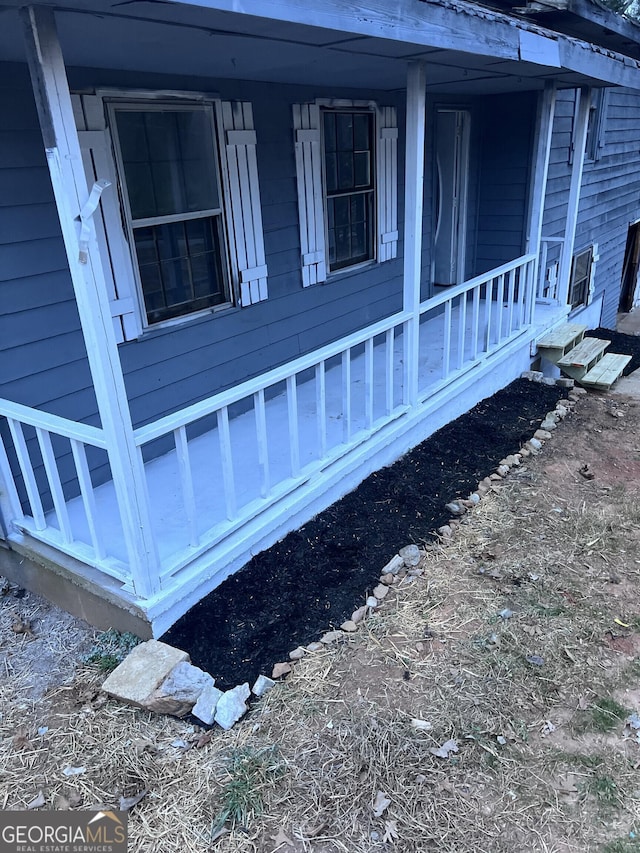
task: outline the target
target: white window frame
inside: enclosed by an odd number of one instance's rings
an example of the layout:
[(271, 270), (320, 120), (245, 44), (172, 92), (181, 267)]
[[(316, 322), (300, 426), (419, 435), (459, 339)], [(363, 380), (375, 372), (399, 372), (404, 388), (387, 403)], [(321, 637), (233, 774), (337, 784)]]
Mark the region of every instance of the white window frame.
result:
[[(598, 246), (596, 243), (592, 243), (573, 253), (571, 268), (568, 293), (568, 302), (571, 307), (571, 313), (588, 306), (593, 300), (596, 264), (599, 259)], [(575, 271), (577, 259), (585, 254), (589, 254), (589, 266), (587, 274), (584, 279), (586, 286), (584, 300), (573, 305), (573, 292), (576, 285), (575, 275)]]
[[(133, 99), (129, 96), (125, 98), (111, 98), (106, 102), (108, 126), (111, 130), (116, 168), (121, 190), (120, 197), (136, 283), (136, 295), (144, 332), (182, 323), (208, 314), (217, 312), (233, 307), (235, 303), (230, 267), (228, 231), (227, 220), (229, 205), (226, 186), (222, 179), (220, 159), (218, 150), (220, 143), (218, 128), (220, 123), (215, 114), (216, 101), (201, 99), (172, 99), (163, 100), (159, 97), (148, 98), (140, 97)], [(135, 227), (185, 221), (220, 215), (219, 236), (220, 260), (224, 292), (226, 299), (222, 302), (172, 317), (149, 323), (135, 245), (134, 226), (120, 144), (117, 131), (116, 112), (124, 111), (160, 112), (169, 108), (173, 111), (191, 111), (197, 108), (209, 117), (213, 145), (211, 153), (217, 179), (220, 208), (202, 210), (195, 213), (174, 214), (149, 218), (135, 221)]]
[[(398, 198), (397, 149), (398, 131), (396, 107), (381, 107), (375, 101), (363, 100), (319, 98), (311, 103), (293, 105), (295, 146), (302, 263), (302, 283), (304, 287), (341, 278), (359, 270), (397, 257), (398, 245)], [(373, 258), (329, 271), (328, 223), (323, 113), (330, 112), (371, 112), (373, 119), (373, 245)]]
[[(101, 196), (99, 208), (93, 216), (117, 343), (139, 339), (143, 334), (212, 314), (252, 305), (268, 298), (268, 274), (265, 252), (252, 104), (248, 102), (226, 101), (214, 93), (103, 88), (70, 95), (89, 190), (96, 181), (105, 180), (111, 185)], [(128, 198), (118, 170), (111, 130), (115, 125), (108, 109), (110, 101), (118, 105), (136, 102), (146, 107), (154, 103), (179, 107), (210, 106), (213, 117), (213, 141), (216, 152), (224, 236), (221, 247), (221, 263), (226, 265), (229, 301), (149, 324), (139, 282), (135, 246), (128, 230)]]
[[(605, 143), (604, 139), (605, 123), (609, 89), (605, 88), (590, 88), (588, 96), (590, 100), (587, 134), (585, 141), (584, 165), (592, 165), (600, 159)], [(575, 154), (575, 133), (581, 96), (581, 89), (576, 90), (569, 157), (569, 164), (572, 164)]]

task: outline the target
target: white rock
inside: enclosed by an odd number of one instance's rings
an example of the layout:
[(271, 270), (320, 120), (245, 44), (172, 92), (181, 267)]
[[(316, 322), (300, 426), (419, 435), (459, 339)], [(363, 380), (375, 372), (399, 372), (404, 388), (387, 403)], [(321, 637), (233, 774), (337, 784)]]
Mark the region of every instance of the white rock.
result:
[(542, 445), (541, 441), (534, 437), (533, 437), (528, 442), (531, 448), (537, 451), (541, 449)]
[(395, 574), (404, 566), (404, 562), (403, 558), (399, 555), (395, 555), (383, 568), (381, 571), (381, 574), (386, 574), (388, 573)]
[(454, 501), (446, 504), (445, 509), (453, 515), (456, 516), (462, 515), (466, 512), (466, 508), (460, 503)]
[(247, 711), (246, 701), (250, 695), (250, 691), (248, 683), (244, 683), (224, 693), (217, 703), (215, 711), (215, 722), (225, 730), (229, 730)]
[(297, 648), (291, 651), (289, 654), (290, 661), (291, 660), (297, 661), (302, 659), (306, 653), (305, 649), (301, 647), (297, 647)]
[(411, 544), (400, 549), (399, 555), (402, 559), (404, 564), (409, 567), (417, 565), (420, 561), (421, 557), (421, 552), (417, 545)]
[(200, 695), (192, 710), (192, 714), (203, 722), (208, 725), (212, 725), (214, 721), (215, 713), (218, 702), (224, 693), (212, 684), (206, 687)]
[(356, 624), (360, 623), (366, 616), (367, 608), (366, 606), (362, 606), (354, 611), (351, 616), (351, 621)]
[(308, 652), (315, 652), (320, 651), (324, 648), (323, 644), (317, 641), (315, 641), (308, 644), (306, 648)]
[(337, 641), (342, 638), (343, 634), (341, 631), (334, 630), (325, 633), (320, 639), (320, 642), (325, 645), (331, 644)]
[(181, 717), (189, 713), (197, 702), (203, 691), (214, 687), (215, 681), (209, 674), (187, 662), (183, 660), (174, 667), (166, 678), (144, 703), (146, 708), (152, 712), (170, 714)]
[(378, 600), (374, 596), (370, 596), (366, 599), (366, 603), (367, 607), (375, 608), (378, 604)]
[(254, 684), (251, 692), (257, 697), (261, 697), (273, 688), (276, 684), (276, 682), (264, 675), (259, 675)]
[(353, 632), (357, 631), (357, 624), (351, 620), (347, 620), (340, 626), (342, 631), (349, 633), (353, 633)]
[(191, 660), (188, 654), (171, 646), (155, 640), (150, 640), (134, 647), (124, 660), (108, 677), (102, 685), (102, 690), (113, 697), (134, 705), (145, 707), (145, 702), (167, 677), (178, 663)]

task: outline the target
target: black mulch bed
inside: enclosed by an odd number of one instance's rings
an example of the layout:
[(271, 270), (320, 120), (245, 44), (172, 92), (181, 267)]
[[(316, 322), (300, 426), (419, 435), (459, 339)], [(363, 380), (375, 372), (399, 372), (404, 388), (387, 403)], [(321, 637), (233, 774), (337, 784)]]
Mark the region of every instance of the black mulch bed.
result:
[(629, 335), (600, 327), (594, 330), (589, 330), (585, 335), (611, 341), (611, 345), (607, 348), (607, 352), (633, 356), (631, 360), (624, 369), (623, 375), (628, 375), (640, 367), (640, 336)]
[(162, 638), (167, 642), (190, 653), (193, 663), (211, 673), (223, 689), (247, 681), (251, 684), (260, 673), (270, 675), (274, 662), (288, 659), (289, 650), (318, 639), (327, 629), (341, 625), (364, 600), (365, 594), (377, 584), (381, 568), (404, 544), (425, 542), (450, 516), (444, 504), (457, 497), (466, 497), (503, 457), (516, 451), (531, 436), (548, 410), (553, 409), (563, 390), (519, 379), (439, 431), (395, 463), (371, 475), (358, 488), (249, 563), (189, 611)]

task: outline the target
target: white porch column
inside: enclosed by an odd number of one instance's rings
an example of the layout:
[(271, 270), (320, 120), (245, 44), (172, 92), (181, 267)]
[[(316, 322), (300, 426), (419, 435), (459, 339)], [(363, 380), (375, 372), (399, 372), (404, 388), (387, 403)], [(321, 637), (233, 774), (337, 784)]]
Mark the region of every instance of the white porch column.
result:
[(558, 278), (558, 297), (561, 305), (567, 304), (568, 298), (569, 283), (574, 247), (584, 161), (587, 132), (591, 98), (591, 91), (588, 87), (584, 87), (578, 92), (579, 102), (573, 136), (574, 148), (563, 245)]
[(81, 259), (79, 213), (89, 197), (63, 58), (57, 35), (53, 8), (30, 7), (22, 10), (27, 55), (53, 189), (83, 333), (101, 421), (107, 444), (109, 460), (126, 542), (129, 562), (137, 595), (149, 597), (159, 588), (159, 560), (152, 534), (147, 488), (141, 454), (135, 444), (130, 413), (95, 232), (92, 225), (88, 249)]
[(425, 65), (422, 61), (409, 64), (407, 79), (406, 118), (404, 248), (403, 310), (412, 315), (405, 327), (404, 351), (406, 370), (405, 374), (404, 403), (413, 406), (417, 404), (418, 394), (419, 327), (424, 183), (426, 90)]
[(547, 81), (544, 90), (540, 94), (538, 101), (535, 138), (530, 185), (531, 186), (528, 216), (528, 227), (525, 253), (536, 253), (536, 260), (534, 266), (534, 283), (537, 288), (543, 221), (543, 217), (554, 120), (556, 99), (556, 85), (554, 81)]

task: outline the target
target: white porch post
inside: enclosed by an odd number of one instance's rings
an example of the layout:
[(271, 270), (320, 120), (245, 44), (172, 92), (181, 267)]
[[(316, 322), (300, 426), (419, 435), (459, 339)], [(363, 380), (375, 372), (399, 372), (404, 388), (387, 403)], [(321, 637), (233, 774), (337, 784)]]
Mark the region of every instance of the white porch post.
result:
[(568, 301), (569, 283), (574, 247), (584, 161), (591, 96), (591, 90), (584, 86), (578, 93), (579, 101), (575, 127), (573, 135), (574, 149), (563, 245), (558, 278), (558, 296), (560, 304), (565, 305)]
[(93, 226), (87, 252), (81, 258), (79, 213), (89, 197), (63, 58), (56, 31), (53, 8), (30, 7), (22, 10), (27, 54), (51, 179), (102, 425), (106, 440), (110, 465), (125, 537), (134, 586), (137, 594), (149, 598), (159, 587), (159, 560), (152, 534), (147, 488), (141, 454), (134, 441), (131, 418), (99, 253)]
[(540, 258), (544, 208), (556, 101), (556, 83), (548, 80), (538, 100), (535, 138), (530, 186), (531, 186), (529, 205), (526, 253), (535, 253), (536, 257), (532, 273), (532, 285), (534, 292), (533, 303), (535, 307), (535, 294), (537, 290), (540, 266)]
[(409, 64), (407, 79), (406, 112), (405, 203), (404, 230), (404, 264), (403, 311), (412, 315), (406, 324), (405, 331), (404, 352), (406, 369), (405, 374), (404, 403), (411, 406), (418, 404), (419, 327), (424, 183), (426, 92), (426, 80), (425, 65), (422, 61)]

